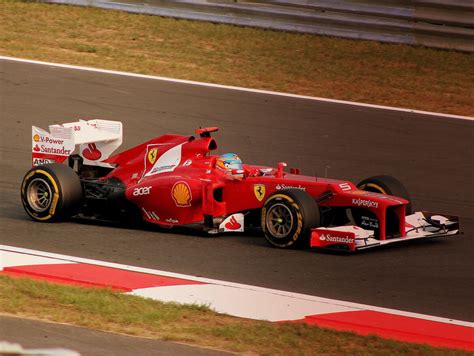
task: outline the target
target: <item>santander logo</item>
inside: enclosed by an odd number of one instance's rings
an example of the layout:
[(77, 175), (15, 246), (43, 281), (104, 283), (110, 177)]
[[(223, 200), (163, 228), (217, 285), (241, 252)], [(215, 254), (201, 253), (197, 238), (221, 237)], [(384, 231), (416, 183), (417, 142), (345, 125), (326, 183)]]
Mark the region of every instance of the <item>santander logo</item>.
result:
[(226, 223), (225, 228), (229, 229), (230, 230), (236, 230), (240, 229), (241, 225), (236, 219), (233, 215), (230, 220)]
[(90, 143), (87, 148), (86, 148), (82, 151), (82, 155), (87, 159), (92, 161), (99, 160), (102, 156), (101, 152), (97, 148), (95, 144), (96, 143)]
[(332, 243), (346, 243), (350, 244), (354, 243), (354, 239), (349, 237), (335, 236), (334, 236), (327, 234), (321, 234), (319, 237), (320, 241), (322, 241)]

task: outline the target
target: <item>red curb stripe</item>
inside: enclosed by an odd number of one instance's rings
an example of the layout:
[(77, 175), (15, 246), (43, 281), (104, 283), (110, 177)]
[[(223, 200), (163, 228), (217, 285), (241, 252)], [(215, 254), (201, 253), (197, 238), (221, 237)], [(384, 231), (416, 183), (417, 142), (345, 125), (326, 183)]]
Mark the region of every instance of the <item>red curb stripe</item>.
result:
[(440, 347), (446, 347), (474, 351), (474, 328), (469, 327), (403, 316), (373, 311), (355, 311), (351, 312), (342, 312), (308, 316), (303, 319), (296, 321), (335, 329), (341, 331), (351, 331), (363, 335), (374, 334), (385, 338), (416, 343), (422, 343)]
[(204, 283), (188, 280), (136, 272), (88, 264), (75, 263), (73, 264), (61, 264), (39, 265), (8, 267), (4, 268), (3, 273), (15, 276), (27, 276), (36, 279), (45, 280), (56, 283), (76, 285), (91, 287), (111, 288), (120, 291), (129, 292), (136, 289), (163, 286), (204, 284)]
[(109, 288), (117, 292), (129, 292), (128, 289), (119, 288), (111, 286), (106, 286), (97, 284), (81, 282), (68, 280), (64, 280), (57, 278), (52, 278), (38, 275), (30, 274), (20, 273), (9, 271), (1, 271), (0, 275), (7, 275), (10, 277), (18, 279), (32, 279), (36, 281), (41, 281), (48, 282), (53, 284), (75, 286), (89, 288)]

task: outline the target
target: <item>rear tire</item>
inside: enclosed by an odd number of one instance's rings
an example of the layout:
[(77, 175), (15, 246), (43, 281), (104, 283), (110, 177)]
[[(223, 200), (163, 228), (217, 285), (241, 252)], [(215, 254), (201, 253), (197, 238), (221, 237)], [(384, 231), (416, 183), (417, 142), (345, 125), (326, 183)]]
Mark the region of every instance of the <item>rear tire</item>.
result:
[(55, 163), (34, 167), (26, 173), (21, 186), (21, 197), (24, 209), (33, 220), (41, 222), (50, 222), (59, 221), (69, 217), (75, 213), (80, 206), (83, 196), (83, 191), (81, 182), (77, 174), (69, 167), (62, 164)]
[(320, 225), (320, 210), (315, 200), (304, 191), (296, 189), (286, 189), (273, 193), (265, 203), (262, 209), (261, 216), (261, 224), (266, 240), (273, 246), (280, 248), (299, 248), (309, 246), (310, 229)]

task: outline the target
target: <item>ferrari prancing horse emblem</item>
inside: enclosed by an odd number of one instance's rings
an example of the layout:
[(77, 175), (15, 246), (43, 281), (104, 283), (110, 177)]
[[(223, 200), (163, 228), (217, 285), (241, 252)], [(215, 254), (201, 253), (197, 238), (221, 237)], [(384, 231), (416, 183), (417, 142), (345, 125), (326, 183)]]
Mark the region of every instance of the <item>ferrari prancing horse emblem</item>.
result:
[(147, 159), (148, 158), (149, 163), (153, 165), (155, 163), (157, 156), (158, 150), (157, 148), (153, 148), (148, 151)]
[(264, 199), (266, 190), (265, 187), (265, 185), (261, 184), (254, 184), (254, 191), (255, 197), (256, 197), (258, 201), (262, 201)]

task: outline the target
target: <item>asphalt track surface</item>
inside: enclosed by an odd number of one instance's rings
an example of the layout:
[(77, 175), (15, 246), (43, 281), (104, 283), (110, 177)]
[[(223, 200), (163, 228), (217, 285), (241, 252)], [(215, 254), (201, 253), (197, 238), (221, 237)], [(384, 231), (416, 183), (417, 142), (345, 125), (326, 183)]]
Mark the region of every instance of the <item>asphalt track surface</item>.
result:
[[(427, 314), (474, 322), (473, 243), (474, 234), (473, 169), (473, 121), (442, 118), (435, 116), (217, 88), (20, 63), (0, 60), (0, 109), (1, 125), (0, 148), (0, 244), (15, 246), (175, 272)], [(32, 222), (23, 211), (19, 197), (19, 185), (24, 174), (30, 167), (31, 125), (47, 128), (48, 124), (72, 121), (80, 118), (98, 118), (123, 121), (124, 125), (124, 149), (164, 133), (192, 134), (198, 126), (220, 126), (217, 136), (220, 152), (237, 152), (246, 162), (274, 165), (281, 160), (300, 167), (304, 173), (358, 181), (371, 175), (391, 174), (403, 181), (412, 195), (414, 208), (460, 215), (464, 235), (373, 250), (353, 255), (344, 255), (307, 250), (289, 251), (270, 248), (261, 236), (254, 234), (206, 238), (190, 234), (137, 230), (77, 223), (43, 224)]]
[(188, 356), (231, 355), (230, 353), (175, 343), (128, 336), (62, 324), (58, 324), (7, 316), (0, 316), (0, 341), (6, 340), (11, 343), (20, 344), (24, 349), (65, 348), (78, 352), (83, 356), (91, 355), (112, 356), (145, 355), (165, 356), (169, 355)]

